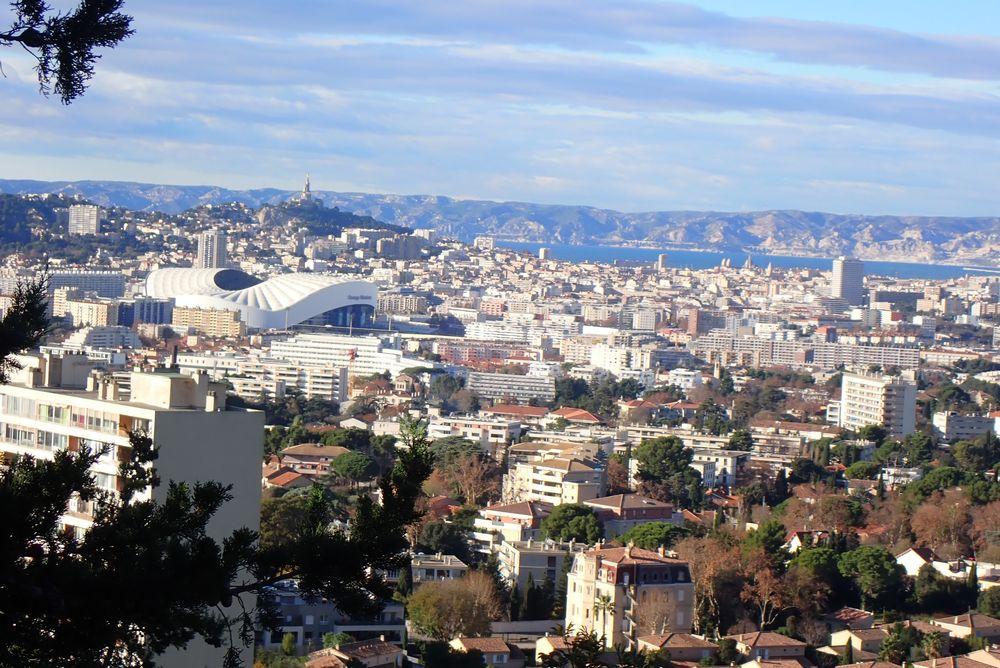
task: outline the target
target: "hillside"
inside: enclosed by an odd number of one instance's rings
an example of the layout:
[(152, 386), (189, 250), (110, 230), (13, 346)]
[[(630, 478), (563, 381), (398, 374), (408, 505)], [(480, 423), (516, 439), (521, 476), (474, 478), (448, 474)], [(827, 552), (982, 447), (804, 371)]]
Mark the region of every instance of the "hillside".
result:
[[(898, 216), (874, 216), (781, 210), (737, 213), (678, 211), (626, 213), (594, 207), (453, 199), (440, 196), (407, 196), (313, 191), (326, 205), (388, 223), (413, 228), (431, 228), (467, 241), (482, 233), (512, 240), (551, 243), (596, 244), (633, 244), (713, 250), (743, 249), (778, 254), (825, 256), (852, 254), (862, 258), (922, 262), (964, 262), (985, 265), (1000, 265), (1000, 217), (978, 218)], [(104, 181), (51, 182), (0, 180), (0, 191), (12, 193), (48, 192), (81, 196), (100, 204), (174, 213), (203, 204), (237, 201), (255, 207), (278, 204), (294, 193), (271, 188), (238, 191), (209, 186), (172, 186)]]

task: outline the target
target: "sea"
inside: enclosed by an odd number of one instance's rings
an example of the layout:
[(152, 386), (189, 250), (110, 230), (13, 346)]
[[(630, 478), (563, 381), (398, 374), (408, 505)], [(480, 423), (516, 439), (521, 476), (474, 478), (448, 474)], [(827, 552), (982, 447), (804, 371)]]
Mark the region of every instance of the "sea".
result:
[[(659, 254), (666, 254), (669, 267), (703, 269), (717, 266), (727, 257), (734, 267), (742, 267), (749, 255), (745, 252), (719, 252), (607, 246), (508, 242), (497, 240), (498, 246), (535, 253), (542, 247), (550, 248), (553, 259), (575, 262), (636, 263), (655, 263)], [(968, 275), (1000, 275), (1000, 268), (973, 267), (956, 265), (908, 263), (864, 260), (866, 274), (907, 279), (932, 279), (943, 280), (962, 277)], [(754, 264), (763, 267), (770, 263), (774, 267), (815, 269), (829, 271), (832, 267), (832, 258), (803, 257), (779, 255), (749, 254)]]

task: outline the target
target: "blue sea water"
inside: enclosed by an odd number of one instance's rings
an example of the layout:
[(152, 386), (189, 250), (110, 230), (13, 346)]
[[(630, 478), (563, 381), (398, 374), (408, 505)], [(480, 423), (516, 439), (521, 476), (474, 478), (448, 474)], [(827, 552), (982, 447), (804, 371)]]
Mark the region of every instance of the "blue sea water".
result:
[[(496, 241), (499, 246), (536, 253), (540, 247), (550, 247), (552, 258), (574, 262), (597, 261), (611, 263), (616, 261), (654, 263), (660, 253), (666, 253), (670, 267), (702, 269), (718, 266), (724, 258), (729, 258), (734, 267), (741, 267), (748, 257), (746, 252), (718, 252), (679, 250), (662, 250), (642, 248), (557, 244), (528, 243)], [(935, 279), (941, 280), (961, 277), (969, 274), (984, 275), (1000, 274), (1000, 270), (974, 269), (953, 265), (888, 262), (865, 260), (865, 274), (902, 278)], [(757, 266), (765, 266), (770, 262), (774, 267), (815, 269), (830, 271), (833, 259), (823, 258), (755, 254), (750, 257)]]

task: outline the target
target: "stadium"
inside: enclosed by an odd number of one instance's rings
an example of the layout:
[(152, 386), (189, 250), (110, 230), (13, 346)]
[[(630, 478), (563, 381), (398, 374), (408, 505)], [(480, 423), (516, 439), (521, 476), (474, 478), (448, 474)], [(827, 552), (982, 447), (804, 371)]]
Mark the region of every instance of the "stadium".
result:
[(176, 306), (211, 309), (239, 310), (243, 321), (249, 329), (281, 329), (302, 324), (341, 327), (372, 327), (378, 287), (373, 283), (347, 276), (309, 273), (289, 273), (262, 280), (235, 269), (168, 268), (152, 271), (147, 278), (145, 288), (147, 296), (174, 299)]

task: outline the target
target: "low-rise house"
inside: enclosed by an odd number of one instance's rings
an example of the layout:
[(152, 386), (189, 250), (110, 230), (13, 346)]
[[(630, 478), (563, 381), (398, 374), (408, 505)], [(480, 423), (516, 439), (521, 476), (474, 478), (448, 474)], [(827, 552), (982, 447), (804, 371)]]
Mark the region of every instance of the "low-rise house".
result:
[(494, 637), (472, 638), (459, 637), (450, 641), (449, 645), (453, 649), (460, 652), (477, 651), (482, 653), (485, 665), (489, 668), (523, 668), (525, 664), (525, 657), (519, 648), (506, 642), (502, 639)]
[(451, 580), (463, 577), (468, 571), (469, 567), (456, 556), (448, 554), (437, 553), (432, 555), (416, 554), (411, 559), (412, 582), (415, 587), (427, 582)]
[(788, 552), (793, 554), (805, 547), (819, 546), (829, 541), (831, 536), (830, 532), (821, 530), (790, 531), (786, 536), (785, 548)]
[(311, 477), (293, 470), (287, 467), (282, 467), (265, 476), (263, 480), (263, 484), (264, 488), (271, 488), (292, 489), (311, 485), (312, 481)]
[(322, 649), (311, 653), (306, 664), (306, 668), (346, 668), (352, 665), (368, 668), (399, 668), (402, 664), (406, 652), (399, 646), (379, 639), (347, 643), (331, 648)]
[(996, 647), (992, 647), (974, 651), (966, 655), (969, 658), (988, 665), (993, 666), (993, 668), (1000, 668), (1000, 647)]
[(545, 657), (556, 651), (566, 650), (569, 646), (565, 638), (560, 635), (549, 635), (547, 632), (546, 635), (537, 639), (535, 647), (535, 666), (541, 666)]
[(797, 657), (793, 658), (765, 659), (752, 659), (746, 662), (740, 664), (740, 668), (813, 668), (813, 664), (809, 662), (803, 657)]
[(971, 658), (967, 655), (933, 658), (911, 664), (915, 668), (989, 668), (991, 664), (984, 664)]
[(326, 446), (318, 444), (299, 444), (281, 450), (281, 465), (306, 476), (321, 476), (327, 474), (332, 461), (349, 450), (340, 446)]
[(857, 659), (874, 659), (889, 634), (888, 628), (870, 628), (868, 629), (848, 629), (832, 633), (829, 645), (836, 650), (838, 655), (844, 655), (847, 646), (851, 646), (851, 654)]
[(703, 638), (687, 633), (668, 633), (666, 634), (638, 636), (638, 649), (650, 651), (668, 650), (670, 657), (671, 663), (683, 661), (688, 662), (699, 662), (712, 659), (718, 648), (715, 644)]
[(975, 612), (970, 612), (960, 615), (932, 619), (931, 624), (940, 627), (952, 637), (959, 638), (975, 638), (993, 641), (1000, 640), (1000, 620)]
[(777, 659), (800, 658), (804, 657), (807, 644), (803, 642), (778, 633), (760, 631), (726, 636), (735, 642), (737, 651), (751, 660), (756, 659), (772, 660)]
[(846, 629), (871, 629), (874, 624), (875, 617), (873, 613), (856, 608), (850, 607), (843, 607), (824, 616), (823, 619), (831, 633)]
[(601, 424), (602, 420), (592, 413), (583, 409), (571, 407), (563, 407), (548, 413), (547, 418), (549, 422), (553, 422), (562, 419), (572, 424), (581, 424), (594, 425)]

